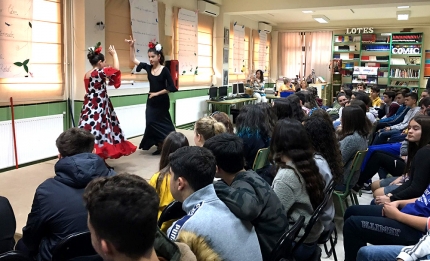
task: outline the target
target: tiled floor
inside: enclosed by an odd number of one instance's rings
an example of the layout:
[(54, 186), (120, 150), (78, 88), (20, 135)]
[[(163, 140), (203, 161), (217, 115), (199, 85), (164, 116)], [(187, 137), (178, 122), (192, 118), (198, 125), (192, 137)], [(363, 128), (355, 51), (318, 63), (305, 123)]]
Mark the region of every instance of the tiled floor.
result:
[[(54, 176), (54, 166), (57, 160), (48, 161), (15, 170), (0, 173), (0, 195), (7, 197), (10, 201), (15, 213), (17, 222), (17, 234), (21, 234), (22, 227), (24, 226), (27, 219), (27, 216), (30, 211), (33, 198), (37, 186), (46, 179)], [(159, 160), (160, 156), (154, 156), (150, 154), (155, 150), (155, 147), (148, 151), (143, 151), (139, 150), (132, 155), (115, 160), (108, 160), (108, 164), (114, 167), (117, 173), (129, 173), (138, 175), (148, 180), (158, 169)], [(336, 246), (336, 250), (339, 261), (344, 260), (343, 245), (343, 238), (342, 234), (343, 220), (342, 216), (337, 216), (336, 221), (338, 236), (338, 242)], [(187, 135), (190, 145), (194, 145), (193, 135), (193, 131), (185, 130), (177, 130)], [(364, 194), (359, 199), (360, 204), (369, 204), (372, 195)], [(130, 140), (136, 147), (140, 143), (141, 137), (137, 137)], [(322, 260), (333, 260), (333, 256), (327, 259), (323, 249)]]

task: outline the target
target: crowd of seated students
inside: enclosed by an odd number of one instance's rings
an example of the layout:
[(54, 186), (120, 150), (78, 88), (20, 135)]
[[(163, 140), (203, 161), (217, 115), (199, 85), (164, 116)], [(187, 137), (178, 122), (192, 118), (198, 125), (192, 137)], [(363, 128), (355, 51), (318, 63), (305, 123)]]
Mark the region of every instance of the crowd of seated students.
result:
[[(163, 144), (158, 170), (148, 183), (135, 175), (117, 175), (104, 164), (103, 160), (93, 153), (94, 136), (84, 130), (72, 128), (61, 134), (57, 140), (59, 159), (55, 166), (55, 177), (47, 180), (37, 188), (30, 214), (21, 239), (14, 248), (25, 253), (34, 260), (50, 260), (53, 248), (64, 238), (73, 233), (91, 230), (94, 249), (106, 260), (119, 260), (125, 258), (148, 260), (268, 260), (271, 252), (283, 233), (297, 221), (300, 216), (304, 216), (306, 225), (325, 196), (324, 191), (332, 179), (337, 183), (336, 190), (359, 189), (378, 172), (380, 179), (372, 184), (375, 198), (373, 205), (349, 207), (345, 213), (344, 238), (345, 260), (378, 260), (380, 249), (366, 244), (414, 245), (428, 229), (426, 225), (430, 212), (426, 204), (430, 187), (430, 159), (430, 116), (416, 114), (419, 110), (424, 111), (430, 106), (430, 97), (423, 97), (417, 107), (417, 95), (412, 93), (385, 91), (383, 101), (378, 99), (380, 89), (372, 87), (370, 98), (364, 91), (365, 85), (356, 92), (343, 91), (337, 97), (338, 109), (329, 110), (320, 109), (314, 97), (307, 94), (308, 90), (275, 100), (273, 104), (263, 103), (244, 106), (237, 117), (236, 131), (227, 114), (218, 112), (198, 120), (194, 127), (194, 146), (189, 146), (188, 140), (182, 133), (172, 132), (166, 138)], [(407, 142), (371, 146), (372, 151), (366, 159), (361, 170), (353, 174), (349, 188), (345, 184), (356, 151), (367, 150), (373, 122), (375, 127), (395, 129), (406, 122)], [(321, 216), (307, 237), (294, 253), (295, 261), (307, 260), (316, 250), (319, 237), (329, 228), (334, 216), (334, 206), (331, 198)], [(182, 218), (163, 223), (161, 229), (157, 229), (157, 218), (173, 200), (181, 202), (186, 215)], [(0, 253), (12, 249), (14, 242), (13, 236), (15, 219), (11, 217), (10, 222), (0, 223), (0, 232), (8, 230), (7, 236), (0, 235)], [(264, 173), (251, 170), (258, 151), (263, 148), (270, 148), (270, 163)], [(12, 210), (7, 200), (0, 197), (0, 209), (2, 213)], [(410, 249), (403, 249), (397, 246), (390, 249), (390, 253), (410, 253)], [(296, 242), (305, 234), (302, 226)], [(382, 134), (389, 130), (381, 130), (376, 139)], [(374, 119), (383, 117), (377, 124)]]

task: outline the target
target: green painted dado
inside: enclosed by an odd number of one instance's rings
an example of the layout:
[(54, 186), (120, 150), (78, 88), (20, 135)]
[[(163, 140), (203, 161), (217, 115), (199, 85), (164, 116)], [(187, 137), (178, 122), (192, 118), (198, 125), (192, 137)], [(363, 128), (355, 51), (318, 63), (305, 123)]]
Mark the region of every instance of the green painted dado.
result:
[[(61, 114), (66, 113), (66, 116), (64, 122), (64, 128), (66, 129), (68, 125), (67, 123), (69, 118), (67, 106), (67, 101), (54, 101), (56, 102), (51, 102), (35, 104), (21, 105), (14, 105), (14, 112), (15, 120), (23, 119), (28, 118), (45, 116)], [(11, 112), (11, 106), (2, 106), (0, 109), (0, 121), (6, 121), (12, 119)]]

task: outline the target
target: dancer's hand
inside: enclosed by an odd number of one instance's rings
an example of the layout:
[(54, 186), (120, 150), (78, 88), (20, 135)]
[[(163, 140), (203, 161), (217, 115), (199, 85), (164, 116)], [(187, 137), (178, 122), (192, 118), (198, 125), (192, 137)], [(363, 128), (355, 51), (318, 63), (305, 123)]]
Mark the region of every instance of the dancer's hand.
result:
[(151, 99), (153, 97), (158, 96), (158, 93), (156, 92), (154, 93), (149, 93), (149, 99)]
[(116, 55), (116, 51), (114, 46), (112, 45), (110, 45), (108, 51), (111, 56), (112, 56)]
[(132, 37), (130, 34), (130, 39), (124, 39), (126, 40), (124, 41), (128, 43), (130, 47), (134, 47), (135, 42), (136, 42)]

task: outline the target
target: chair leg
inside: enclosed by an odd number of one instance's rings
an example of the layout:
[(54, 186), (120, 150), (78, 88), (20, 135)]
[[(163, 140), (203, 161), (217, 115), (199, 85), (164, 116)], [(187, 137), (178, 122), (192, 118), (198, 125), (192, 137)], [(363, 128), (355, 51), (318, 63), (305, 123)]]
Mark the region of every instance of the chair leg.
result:
[(336, 196), (335, 198), (337, 198), (340, 206), (341, 207), (342, 215), (343, 217), (345, 213), (344, 203), (343, 200), (344, 202), (343, 198), (336, 194), (332, 194)]
[(359, 203), (357, 195), (354, 193), (353, 192), (353, 196), (355, 203), (353, 204), (358, 205), (359, 205)]
[(327, 248), (327, 243), (328, 242), (324, 243), (324, 249), (327, 256), (326, 257), (326, 258), (330, 258), (331, 254), (331, 250), (330, 252)]
[(334, 261), (338, 261), (336, 252), (335, 248), (335, 244), (334, 243), (331, 234), (330, 236), (330, 241), (333, 253)]

